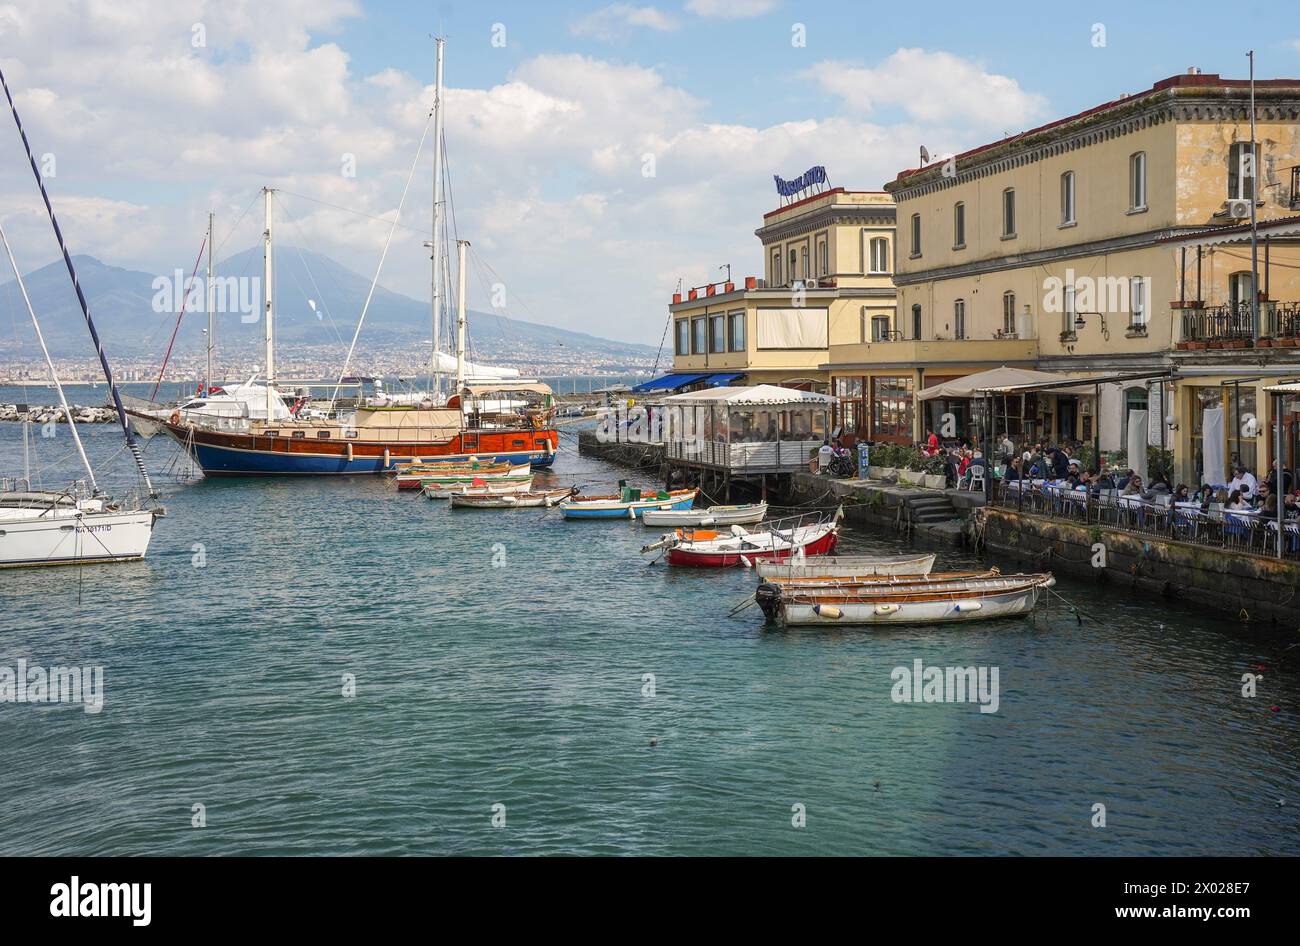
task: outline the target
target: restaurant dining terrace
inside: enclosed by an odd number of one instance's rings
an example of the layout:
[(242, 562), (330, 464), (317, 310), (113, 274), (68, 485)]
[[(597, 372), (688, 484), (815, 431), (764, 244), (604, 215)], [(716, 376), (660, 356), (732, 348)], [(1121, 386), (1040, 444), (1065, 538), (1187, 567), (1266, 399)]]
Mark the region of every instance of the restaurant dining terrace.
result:
[(770, 385), (716, 388), (670, 396), (661, 402), (669, 422), (665, 457), (684, 464), (723, 470), (735, 475), (786, 473), (808, 469), (810, 455), (828, 439), (833, 396)]

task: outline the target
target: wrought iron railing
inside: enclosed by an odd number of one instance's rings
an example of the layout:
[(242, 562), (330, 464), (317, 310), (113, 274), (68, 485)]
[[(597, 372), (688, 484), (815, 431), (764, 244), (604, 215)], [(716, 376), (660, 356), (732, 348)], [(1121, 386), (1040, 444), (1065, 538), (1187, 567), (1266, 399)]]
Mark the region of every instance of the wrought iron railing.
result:
[(1271, 337), (1294, 338), (1300, 337), (1300, 302), (1290, 302), (1286, 303), (1270, 302), (1261, 304), (1261, 312), (1264, 334)]
[[(1126, 532), (1257, 554), (1276, 556), (1279, 532), (1276, 520), (1258, 513), (1226, 511), (1220, 503), (1198, 504), (1173, 502), (1168, 494), (1145, 499), (1139, 496), (1122, 496), (1118, 490), (1076, 490), (1035, 481), (1008, 482), (994, 481), (989, 501), (991, 505), (1033, 515)], [(1300, 558), (1300, 520), (1291, 516), (1283, 521), (1282, 553), (1286, 558)]]
[(1251, 305), (1247, 302), (1199, 309), (1184, 310), (1182, 316), (1182, 340), (1192, 342), (1228, 341), (1238, 339), (1249, 339), (1253, 338)]

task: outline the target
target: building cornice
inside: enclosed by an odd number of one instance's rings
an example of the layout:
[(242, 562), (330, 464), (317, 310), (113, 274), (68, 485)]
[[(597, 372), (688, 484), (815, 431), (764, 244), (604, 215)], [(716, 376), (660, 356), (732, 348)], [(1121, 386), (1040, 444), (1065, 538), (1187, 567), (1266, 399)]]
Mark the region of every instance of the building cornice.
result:
[(764, 244), (784, 240), (841, 225), (864, 225), (895, 226), (896, 214), (894, 205), (870, 205), (832, 205), (789, 220), (761, 227), (755, 230), (755, 234)]
[[(690, 311), (694, 314), (706, 314), (705, 311), (694, 312), (694, 310), (707, 310), (714, 306), (734, 308), (738, 303), (752, 302), (758, 307), (768, 306), (791, 307), (794, 291), (789, 288), (764, 289), (738, 290), (729, 293), (684, 300), (679, 303), (670, 303), (670, 313), (675, 315)], [(805, 307), (820, 307), (838, 299), (868, 298), (896, 299), (896, 288), (892, 287), (858, 287), (806, 289), (803, 294)]]
[(1204, 229), (1199, 227), (1168, 227), (1144, 232), (1083, 243), (1032, 251), (1011, 256), (1004, 256), (951, 266), (894, 274), (894, 284), (900, 288), (921, 283), (993, 273), (1104, 254), (1153, 247), (1173, 237)]
[[(1151, 91), (975, 150), (929, 166), (886, 183), (885, 189), (898, 203), (1140, 131), (1167, 122), (1210, 121), (1232, 123), (1250, 121), (1249, 97), (1242, 89), (1211, 86), (1177, 86)], [(1300, 84), (1274, 88), (1262, 87), (1256, 91), (1256, 121), (1300, 122)]]

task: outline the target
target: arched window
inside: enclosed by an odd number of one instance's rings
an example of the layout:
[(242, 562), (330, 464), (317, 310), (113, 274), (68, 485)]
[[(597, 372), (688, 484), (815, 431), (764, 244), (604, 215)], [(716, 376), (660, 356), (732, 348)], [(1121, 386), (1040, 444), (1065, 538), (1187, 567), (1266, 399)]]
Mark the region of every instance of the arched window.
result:
[(871, 239), (869, 244), (870, 270), (871, 274), (883, 274), (890, 272), (888, 245), (888, 240), (884, 237), (876, 237)]
[(1147, 205), (1146, 164), (1146, 152), (1136, 152), (1130, 156), (1130, 211), (1146, 210)]
[(1075, 176), (1073, 171), (1066, 171), (1061, 176), (1060, 184), (1061, 188), (1061, 225), (1066, 226), (1076, 223), (1075, 198)]

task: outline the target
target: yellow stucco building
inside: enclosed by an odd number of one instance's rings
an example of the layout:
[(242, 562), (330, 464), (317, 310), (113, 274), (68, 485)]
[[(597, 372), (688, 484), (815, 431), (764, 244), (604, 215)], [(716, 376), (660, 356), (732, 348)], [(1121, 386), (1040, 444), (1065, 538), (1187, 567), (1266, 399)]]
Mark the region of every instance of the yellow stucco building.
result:
[(641, 388), (665, 391), (705, 384), (776, 384), (825, 392), (829, 381), (827, 363), (831, 346), (860, 341), (893, 321), (895, 304), (892, 277), (895, 228), (894, 201), (883, 192), (855, 192), (836, 187), (792, 202), (764, 215), (762, 226), (755, 230), (763, 250), (764, 276), (747, 277), (740, 285), (724, 283), (695, 288), (675, 296), (670, 308), (674, 351), (673, 374)]
[[(1237, 455), (1257, 472), (1271, 463), (1271, 410), (1260, 388), (1300, 372), (1300, 129), (1300, 80), (1262, 80), (1255, 84), (1257, 154), (1252, 175), (1249, 85), (1193, 71), (1158, 82), (1148, 90), (897, 176), (884, 190), (897, 202), (899, 244), (896, 256), (897, 313), (888, 336), (830, 338), (827, 367), (851, 427), (873, 439), (920, 438), (941, 412), (961, 411), (962, 405), (913, 399), (921, 388), (1005, 363), (1077, 377), (1177, 370), (1173, 380), (1104, 386), (1101, 398), (1044, 394), (1031, 399), (1029, 434), (1055, 440), (1099, 440), (1103, 451), (1125, 446), (1129, 410), (1148, 410), (1148, 443), (1175, 449), (1177, 479), (1221, 481), (1220, 471), (1204, 470), (1206, 422), (1224, 450), (1207, 454), (1212, 467)], [(1253, 202), (1258, 223), (1259, 321), (1252, 320), (1249, 213)], [(1296, 467), (1298, 403), (1283, 413), (1286, 464)]]

